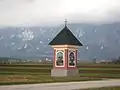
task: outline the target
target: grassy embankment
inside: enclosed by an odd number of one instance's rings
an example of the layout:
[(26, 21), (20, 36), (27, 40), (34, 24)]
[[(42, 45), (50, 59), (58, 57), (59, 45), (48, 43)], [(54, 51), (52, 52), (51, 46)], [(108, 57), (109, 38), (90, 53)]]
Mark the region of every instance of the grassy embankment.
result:
[(51, 77), (50, 74), (52, 66), (51, 64), (47, 64), (33, 65), (26, 65), (22, 64), (24, 65), (0, 65), (0, 85), (6, 85), (15, 84), (19, 84), (36, 83), (41, 83), (56, 82), (60, 82), (77, 81), (93, 80), (97, 80), (103, 78), (101, 79), (106, 78), (120, 78), (120, 65), (108, 65), (104, 64), (106, 65), (96, 64), (87, 64), (81, 65), (79, 64), (78, 66), (80, 74), (80, 76), (76, 77)]

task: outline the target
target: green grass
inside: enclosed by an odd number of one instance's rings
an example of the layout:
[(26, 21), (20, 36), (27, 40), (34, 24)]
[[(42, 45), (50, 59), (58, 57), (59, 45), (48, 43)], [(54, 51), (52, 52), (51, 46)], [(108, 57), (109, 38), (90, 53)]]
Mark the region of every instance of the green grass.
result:
[(79, 68), (79, 70), (120, 70), (120, 68)]
[(4, 85), (5, 83), (5, 85), (18, 84), (25, 84), (30, 83), (28, 84), (33, 83), (45, 83), (60, 82), (64, 82), (75, 81), (79, 81), (94, 80), (101, 80), (97, 78), (92, 78), (88, 77), (84, 78), (86, 77), (82, 78), (78, 76), (79, 77), (52, 77), (48, 74), (26, 74), (18, 75), (20, 74), (16, 74), (14, 75), (0, 75), (0, 77), (3, 77), (1, 78), (0, 79), (0, 85)]
[(80, 76), (74, 77), (51, 77), (50, 73), (51, 73), (52, 64), (46, 64), (28, 65), (22, 64), (14, 65), (16, 64), (9, 65), (9, 64), (7, 65), (0, 65), (0, 85), (4, 85), (19, 84), (38, 83), (59, 82), (77, 81), (94, 80), (100, 80), (104, 78), (120, 78), (120, 65), (101, 64), (79, 64), (78, 66), (80, 74)]

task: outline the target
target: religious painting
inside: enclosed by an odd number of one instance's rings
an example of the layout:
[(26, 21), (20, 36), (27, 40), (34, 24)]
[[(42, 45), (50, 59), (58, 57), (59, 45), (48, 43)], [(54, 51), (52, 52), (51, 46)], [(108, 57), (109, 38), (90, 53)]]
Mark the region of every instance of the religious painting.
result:
[(76, 60), (75, 51), (71, 50), (70, 49), (68, 56), (68, 62), (69, 66), (75, 66), (76, 64)]
[(58, 50), (56, 54), (56, 66), (63, 66), (64, 64), (63, 57), (64, 59), (64, 51), (62, 50)]

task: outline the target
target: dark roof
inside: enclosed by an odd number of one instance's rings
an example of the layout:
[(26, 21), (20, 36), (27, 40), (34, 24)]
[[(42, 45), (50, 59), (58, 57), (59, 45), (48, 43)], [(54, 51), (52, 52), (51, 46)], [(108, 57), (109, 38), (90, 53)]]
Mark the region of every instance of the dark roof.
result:
[(81, 43), (72, 33), (67, 27), (66, 25), (55, 37), (49, 44), (50, 45), (70, 45), (83, 46)]

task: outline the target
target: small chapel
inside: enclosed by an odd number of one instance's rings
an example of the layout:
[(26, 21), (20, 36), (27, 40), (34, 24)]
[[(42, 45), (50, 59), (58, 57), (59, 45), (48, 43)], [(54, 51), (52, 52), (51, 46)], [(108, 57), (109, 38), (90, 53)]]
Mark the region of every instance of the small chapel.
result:
[(67, 20), (65, 20), (65, 24), (64, 28), (55, 36), (55, 38), (48, 44), (52, 46), (54, 51), (53, 56), (53, 67), (51, 71), (51, 76), (56, 76), (54, 77), (60, 76), (58, 77), (67, 76), (72, 76), (79, 75), (79, 69), (78, 71), (77, 66), (78, 50), (79, 46), (83, 46), (81, 42), (77, 39), (69, 29), (67, 26)]

